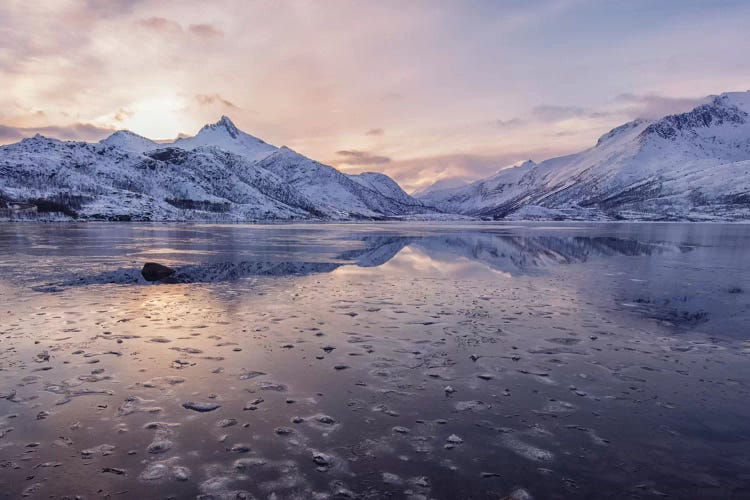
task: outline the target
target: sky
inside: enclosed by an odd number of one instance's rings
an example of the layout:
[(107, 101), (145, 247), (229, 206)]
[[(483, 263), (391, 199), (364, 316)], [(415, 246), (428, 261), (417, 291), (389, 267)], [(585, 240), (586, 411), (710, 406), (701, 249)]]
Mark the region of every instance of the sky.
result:
[(347, 172), (380, 171), (392, 176), (410, 193), (442, 179), (482, 177), (529, 158), (537, 161), (591, 147), (599, 136), (621, 123), (640, 117), (653, 118), (691, 109), (708, 95), (750, 89), (750, 2), (742, 0), (589, 0), (399, 1), (90, 0), (2, 0), (0, 10), (0, 145), (39, 133), (66, 140), (99, 140), (117, 129), (127, 129), (155, 140), (195, 134), (201, 126), (227, 114), (239, 128), (272, 144), (283, 145)]

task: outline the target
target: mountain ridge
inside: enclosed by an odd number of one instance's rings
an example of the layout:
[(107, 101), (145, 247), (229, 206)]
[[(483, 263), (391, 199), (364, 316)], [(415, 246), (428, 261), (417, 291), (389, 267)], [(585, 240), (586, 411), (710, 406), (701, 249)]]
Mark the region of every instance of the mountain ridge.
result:
[(240, 130), (227, 115), (201, 128), (195, 135), (168, 142), (157, 142), (123, 129), (96, 143), (57, 140), (38, 135), (0, 148), (0, 218), (45, 217), (128, 220), (348, 220), (414, 216), (447, 217), (438, 213), (494, 219), (651, 220), (750, 220), (750, 91), (716, 94), (691, 110), (652, 120), (636, 119), (603, 133), (592, 147), (579, 152), (535, 163), (532, 159), (470, 183), (441, 180), (411, 196), (387, 175), (374, 172), (347, 174), (306, 157), (285, 146), (277, 147)]
[(526, 162), (465, 186), (428, 191), (416, 197), (447, 212), (497, 219), (573, 219), (616, 220), (620, 219), (659, 220), (750, 220), (750, 91), (721, 94), (685, 113), (669, 115), (656, 120), (635, 120), (614, 128), (600, 137), (595, 145), (580, 152), (535, 163)]
[(96, 143), (57, 140), (38, 135), (0, 148), (0, 217), (31, 217), (40, 212), (66, 218), (129, 220), (215, 220), (220, 221), (321, 219), (326, 220), (373, 219), (436, 212), (403, 192), (395, 181), (382, 174), (349, 175), (310, 159), (284, 146), (278, 148), (238, 129), (228, 117), (222, 116), (219, 121), (203, 126), (195, 136), (179, 138), (171, 142), (156, 142), (126, 130), (118, 131)]

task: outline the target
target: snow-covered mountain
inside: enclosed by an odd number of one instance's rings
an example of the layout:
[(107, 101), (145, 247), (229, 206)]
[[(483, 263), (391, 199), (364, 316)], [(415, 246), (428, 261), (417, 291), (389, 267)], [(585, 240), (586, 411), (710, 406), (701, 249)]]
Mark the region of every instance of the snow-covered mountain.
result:
[(204, 126), (196, 136), (178, 139), (171, 143), (158, 143), (128, 131), (119, 131), (98, 143), (68, 142), (37, 136), (0, 148), (0, 216), (33, 216), (34, 212), (59, 213), (85, 218), (152, 220), (188, 220), (329, 219), (377, 218), (430, 212), (434, 211), (408, 195), (394, 181), (382, 174), (347, 175), (309, 159), (285, 147), (277, 148), (241, 131), (225, 116), (216, 123)]
[(239, 130), (228, 117), (222, 116), (218, 123), (206, 125), (193, 137), (180, 138), (170, 145), (178, 148), (191, 150), (203, 146), (215, 146), (226, 151), (237, 154), (251, 160), (256, 161), (265, 157), (277, 150), (277, 148), (253, 136)]
[(149, 139), (127, 130), (121, 130), (114, 133), (99, 143), (118, 148), (129, 152), (140, 153), (159, 148), (159, 144)]
[(459, 176), (458, 178), (448, 178), (439, 180), (429, 185), (420, 188), (411, 193), (413, 197), (425, 197), (430, 193), (437, 191), (449, 189), (454, 189), (467, 186), (471, 181)]
[(282, 147), (256, 164), (281, 177), (284, 181), (307, 197), (330, 209), (325, 212), (331, 216), (341, 218), (367, 216), (374, 214), (388, 215), (411, 214), (429, 211), (425, 206), (408, 195), (393, 181), (385, 175), (369, 173), (354, 175), (347, 175), (329, 166), (324, 165), (303, 156), (286, 147)]
[(701, 220), (714, 219), (737, 220), (750, 218), (750, 91), (712, 96), (703, 104), (686, 113), (667, 116), (656, 121), (637, 120), (622, 125), (602, 136), (594, 147), (578, 153), (537, 163), (529, 161), (468, 185), (455, 188), (429, 189), (416, 197), (448, 212), (496, 218), (526, 219), (634, 219)]

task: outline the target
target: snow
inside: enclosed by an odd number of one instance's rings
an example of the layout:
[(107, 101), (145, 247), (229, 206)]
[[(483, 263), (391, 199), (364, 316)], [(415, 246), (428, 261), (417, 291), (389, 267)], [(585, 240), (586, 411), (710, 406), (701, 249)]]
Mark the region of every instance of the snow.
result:
[(238, 129), (227, 116), (222, 116), (218, 122), (204, 126), (196, 136), (178, 139), (167, 145), (187, 149), (193, 149), (203, 146), (215, 146), (226, 151), (234, 153), (254, 161), (261, 160), (278, 149), (257, 138)]
[(730, 220), (750, 219), (750, 170), (747, 162), (750, 158), (750, 91), (712, 96), (708, 102), (686, 113), (667, 116), (656, 121), (635, 120), (614, 129), (601, 137), (595, 146), (579, 153), (535, 163), (529, 162), (501, 171), (492, 176), (459, 188), (427, 190), (417, 198), (444, 211), (496, 218), (544, 218), (609, 219), (630, 218), (683, 220), (715, 218)]
[(410, 204), (414, 204), (414, 199), (409, 196), (396, 182), (385, 174), (373, 172), (365, 172), (354, 175), (348, 175), (348, 177), (364, 187), (373, 191), (377, 192), (386, 197), (403, 203)]
[(202, 128), (194, 137), (181, 138), (169, 143), (158, 143), (128, 131), (119, 131), (98, 143), (68, 142), (37, 136), (0, 148), (0, 217), (60, 217), (57, 212), (34, 211), (41, 198), (46, 204), (59, 203), (82, 218), (157, 220), (204, 220), (381, 219), (432, 220), (456, 218), (448, 214), (486, 218), (606, 220), (631, 219), (664, 220), (750, 220), (750, 91), (713, 95), (692, 111), (655, 120), (634, 120), (605, 133), (592, 148), (573, 154), (536, 163), (530, 160), (470, 184), (443, 180), (411, 197), (386, 175), (370, 172), (350, 176), (283, 146), (278, 148), (238, 129), (227, 116)]
[(427, 194), (447, 189), (453, 189), (466, 186), (470, 183), (464, 178), (448, 178), (439, 180), (428, 186), (418, 189), (412, 193), (412, 196), (419, 197), (425, 197)]
[(159, 147), (159, 144), (146, 138), (127, 130), (122, 130), (114, 133), (100, 142), (102, 144), (118, 148), (129, 152), (138, 153), (142, 153)]
[(278, 175), (309, 199), (314, 200), (318, 209), (329, 217), (338, 219), (400, 215), (433, 211), (404, 193), (399, 188), (400, 194), (394, 191), (393, 185), (380, 178), (376, 179), (371, 175), (363, 177), (346, 175), (331, 167), (319, 163), (303, 156), (287, 147), (283, 147), (257, 163), (258, 165)]
[[(403, 192), (397, 184), (385, 175), (372, 173), (348, 176), (331, 167), (317, 163), (285, 147), (277, 148), (241, 131), (225, 116), (216, 123), (204, 126), (196, 136), (160, 144), (128, 131), (119, 131), (98, 143), (68, 142), (37, 136), (0, 148), (0, 217), (33, 217), (36, 212), (27, 210), (23, 213), (5, 207), (9, 201), (26, 201), (32, 204), (39, 199), (61, 203), (81, 218), (152, 220), (223, 220), (230, 221), (261, 220), (378, 218), (436, 212)], [(40, 211), (36, 217), (51, 218)]]

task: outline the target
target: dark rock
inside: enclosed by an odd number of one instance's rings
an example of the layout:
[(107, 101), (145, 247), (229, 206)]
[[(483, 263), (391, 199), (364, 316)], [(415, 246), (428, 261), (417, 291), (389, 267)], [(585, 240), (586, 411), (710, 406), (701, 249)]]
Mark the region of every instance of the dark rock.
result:
[(190, 401), (182, 404), (184, 408), (192, 410), (199, 412), (209, 412), (217, 409), (221, 407), (221, 405), (213, 403), (203, 402), (194, 402)]
[(118, 475), (124, 475), (127, 473), (124, 469), (112, 467), (106, 467), (102, 468), (102, 473), (110, 473)]
[(173, 275), (176, 271), (173, 269), (163, 265), (157, 263), (151, 262), (146, 262), (141, 271), (142, 276), (148, 281), (158, 281), (166, 279)]
[(229, 450), (230, 452), (237, 453), (247, 453), (251, 451), (251, 447), (249, 444), (241, 443), (237, 443), (232, 446)]

